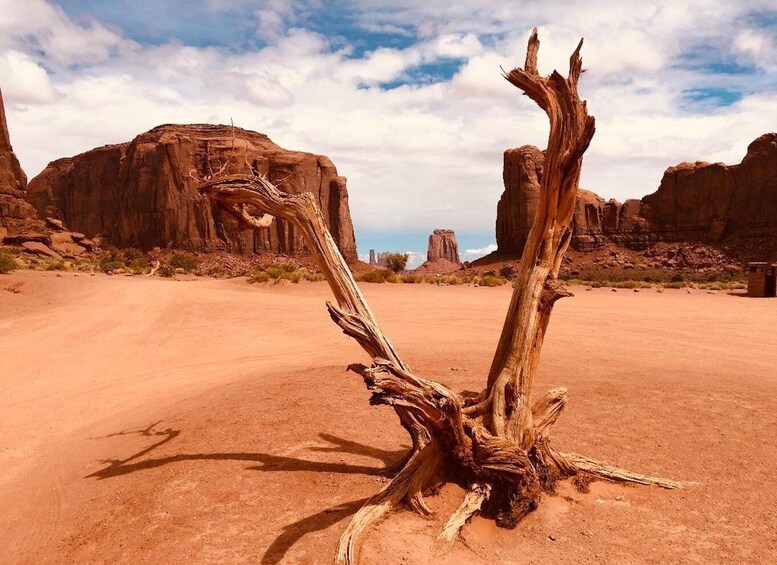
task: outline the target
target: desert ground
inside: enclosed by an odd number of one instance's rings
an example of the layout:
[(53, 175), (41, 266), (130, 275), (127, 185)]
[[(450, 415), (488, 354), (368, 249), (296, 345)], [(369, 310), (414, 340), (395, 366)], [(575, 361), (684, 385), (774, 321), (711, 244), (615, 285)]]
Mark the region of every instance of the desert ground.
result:
[[(163, 280), (152, 278), (21, 271), (0, 277), (0, 517), (1, 563), (209, 563), (314, 564), (331, 562), (337, 540), (350, 515), (387, 480), (384, 468), (400, 458), (409, 443), (390, 408), (368, 406), (369, 395), (359, 377), (344, 370), (348, 363), (369, 361), (363, 352), (330, 321), (323, 305), (330, 295), (324, 282), (282, 286), (249, 285), (243, 280)], [(695, 290), (633, 291), (574, 288), (575, 296), (557, 304), (546, 341), (536, 391), (567, 385), (571, 401), (554, 433), (554, 444), (634, 470), (684, 481), (685, 489), (674, 491), (598, 482), (584, 495), (565, 484), (514, 530), (501, 530), (480, 516), (464, 529), (464, 539), (446, 552), (434, 539), (464, 491), (452, 484), (428, 500), (439, 515), (430, 520), (400, 511), (367, 532), (360, 555), (362, 564), (481, 563), (519, 564), (578, 563), (765, 563), (777, 556), (777, 491), (774, 487), (777, 440), (777, 301)], [(430, 285), (364, 284), (366, 294), (382, 326), (417, 374), (433, 377), (459, 390), (482, 388), (510, 295), (510, 288), (438, 287)]]

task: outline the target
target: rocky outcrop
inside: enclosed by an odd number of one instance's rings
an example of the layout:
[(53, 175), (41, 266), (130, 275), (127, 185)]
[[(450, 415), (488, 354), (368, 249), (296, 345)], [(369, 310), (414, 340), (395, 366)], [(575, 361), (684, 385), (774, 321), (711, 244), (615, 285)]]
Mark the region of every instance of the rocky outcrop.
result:
[(539, 198), (539, 191), (544, 162), (544, 152), (533, 146), (526, 145), (516, 149), (508, 149), (504, 154), (503, 179), (505, 189), (497, 205), (496, 238), (499, 252), (519, 256), (524, 246), (534, 219)]
[(37, 218), (36, 210), (26, 201), (27, 178), (13, 150), (10, 139), (2, 96), (0, 91), (0, 241), (6, 234), (14, 235), (26, 231), (42, 229), (42, 223)]
[[(572, 247), (579, 250), (590, 250), (612, 243), (635, 249), (644, 249), (658, 242), (706, 242), (727, 241), (738, 238), (774, 238), (777, 234), (777, 134), (769, 133), (751, 143), (742, 162), (737, 165), (712, 164), (704, 162), (684, 163), (667, 169), (656, 192), (641, 199), (629, 199), (622, 204), (613, 199), (606, 201), (592, 192), (580, 188), (574, 213)], [(499, 255), (520, 255), (532, 224), (538, 201), (544, 158), (543, 152), (531, 145), (508, 150), (504, 154), (504, 191), (497, 208), (496, 238)]]
[(100, 235), (117, 246), (138, 248), (169, 247), (206, 251), (225, 250), (246, 253), (271, 252), (292, 255), (308, 254), (301, 235), (295, 227), (281, 220), (274, 220), (271, 226), (257, 230), (240, 230), (233, 220), (215, 209), (196, 192), (197, 179), (217, 174), (245, 173), (250, 170), (266, 176), (283, 190), (294, 193), (309, 192), (316, 197), (332, 235), (347, 260), (357, 260), (356, 245), (349, 209), (346, 181), (327, 157), (282, 149), (263, 134), (228, 126), (200, 125), (164, 125), (140, 135), (130, 142), (98, 148), (74, 157), (56, 160), (29, 183), (29, 200), (41, 214), (62, 219), (69, 227), (90, 237)]

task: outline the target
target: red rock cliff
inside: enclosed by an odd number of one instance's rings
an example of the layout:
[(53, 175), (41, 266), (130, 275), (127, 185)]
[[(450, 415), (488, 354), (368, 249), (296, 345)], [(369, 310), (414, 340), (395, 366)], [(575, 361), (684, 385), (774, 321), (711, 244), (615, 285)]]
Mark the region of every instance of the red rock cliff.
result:
[[(572, 247), (582, 250), (592, 249), (610, 242), (638, 249), (659, 241), (718, 241), (733, 238), (774, 238), (777, 234), (777, 133), (762, 135), (750, 145), (741, 164), (728, 166), (721, 163), (684, 163), (667, 169), (656, 192), (641, 199), (630, 199), (622, 204), (614, 200), (605, 201), (594, 193), (581, 189), (578, 195), (573, 224)], [(520, 255), (532, 224), (537, 204), (544, 159), (543, 152), (531, 145), (508, 150), (504, 154), (504, 191), (497, 208), (496, 236), (499, 254)]]
[[(0, 231), (14, 234), (25, 231), (42, 229), (42, 224), (37, 218), (36, 211), (26, 200), (27, 179), (13, 150), (11, 144), (3, 102), (2, 93), (0, 91)], [(0, 232), (0, 240), (4, 234)]]
[(301, 236), (292, 225), (276, 219), (270, 227), (259, 230), (239, 231), (231, 219), (210, 208), (209, 202), (197, 194), (195, 176), (201, 178), (223, 169), (224, 174), (245, 172), (250, 168), (266, 176), (286, 192), (310, 192), (317, 197), (329, 228), (343, 255), (349, 260), (357, 259), (355, 236), (349, 210), (346, 181), (327, 157), (282, 149), (263, 134), (228, 126), (198, 125), (164, 125), (140, 135), (128, 143), (98, 148), (77, 156), (55, 161), (29, 183), (29, 200), (41, 214), (61, 218), (71, 228), (91, 236), (102, 235), (117, 246), (147, 249), (157, 246), (202, 250), (223, 249), (242, 252), (271, 252), (298, 255), (307, 253)]

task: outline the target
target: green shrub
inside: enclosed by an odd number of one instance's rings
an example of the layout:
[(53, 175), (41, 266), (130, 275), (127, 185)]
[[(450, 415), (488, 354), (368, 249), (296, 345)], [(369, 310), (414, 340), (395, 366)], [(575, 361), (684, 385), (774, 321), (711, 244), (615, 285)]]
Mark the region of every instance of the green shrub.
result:
[(409, 254), (405, 253), (388, 253), (386, 256), (386, 264), (387, 268), (395, 273), (399, 273), (405, 269), (409, 258)]
[(499, 275), (506, 279), (511, 279), (515, 273), (515, 268), (511, 265), (503, 265), (499, 270)]
[(400, 279), (402, 283), (411, 284), (415, 284), (424, 282), (424, 277), (416, 275), (401, 275)]
[(169, 264), (171, 268), (176, 269), (180, 268), (187, 272), (192, 272), (197, 268), (198, 262), (195, 257), (181, 253), (174, 253), (170, 259)]
[(48, 264), (48, 265), (45, 270), (52, 271), (62, 271), (67, 270), (67, 266), (64, 261), (60, 260)]
[(672, 283), (680, 283), (684, 281), (684, 276), (683, 274), (678, 272), (678, 273), (673, 274), (669, 281)]
[(168, 278), (173, 276), (175, 274), (175, 270), (169, 265), (165, 264), (160, 266), (156, 273), (157, 275)]
[(14, 258), (10, 254), (6, 252), (0, 251), (0, 274), (3, 274), (11, 272), (18, 267), (18, 266)]

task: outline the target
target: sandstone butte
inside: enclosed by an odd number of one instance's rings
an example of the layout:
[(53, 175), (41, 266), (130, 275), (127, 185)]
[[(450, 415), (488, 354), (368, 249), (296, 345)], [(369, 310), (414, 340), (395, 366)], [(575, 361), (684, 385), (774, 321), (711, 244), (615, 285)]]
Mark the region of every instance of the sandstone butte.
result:
[(43, 223), (38, 219), (35, 209), (26, 201), (27, 178), (17, 158), (12, 149), (3, 102), (2, 93), (0, 90), (0, 241), (6, 235), (14, 235), (24, 232), (43, 230)]
[(28, 199), (41, 215), (59, 218), (72, 229), (92, 237), (100, 235), (118, 247), (135, 247), (146, 250), (156, 247), (170, 247), (202, 251), (222, 250), (245, 253), (262, 252), (302, 255), (307, 253), (301, 236), (292, 225), (275, 219), (268, 228), (244, 230), (197, 194), (197, 179), (215, 174), (246, 173), (249, 169), (266, 176), (283, 190), (294, 193), (309, 192), (318, 200), (329, 228), (344, 257), (351, 262), (357, 259), (356, 243), (349, 209), (346, 182), (328, 157), (283, 149), (264, 134), (224, 125), (162, 125), (138, 136), (130, 142), (97, 148), (76, 156), (53, 161), (28, 184)]
[[(761, 136), (751, 143), (742, 162), (735, 165), (701, 162), (679, 164), (666, 170), (657, 191), (640, 199), (631, 199), (621, 203), (613, 199), (607, 201), (592, 192), (581, 189), (577, 197), (571, 246), (584, 252), (611, 243), (639, 250), (658, 242), (724, 242), (739, 239), (774, 239), (777, 234), (777, 133), (769, 133)], [(544, 153), (532, 145), (505, 151), (503, 175), (505, 189), (498, 204), (496, 226), (497, 254), (504, 256), (519, 256), (523, 248), (534, 218), (543, 171)]]
[(453, 272), (462, 268), (462, 264), (459, 257), (457, 240), (454, 231), (450, 229), (434, 229), (428, 240), (427, 261), (417, 268), (415, 272), (424, 273), (436, 273), (443, 274)]

